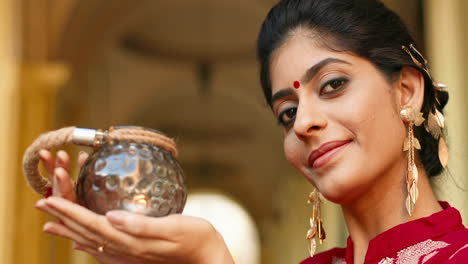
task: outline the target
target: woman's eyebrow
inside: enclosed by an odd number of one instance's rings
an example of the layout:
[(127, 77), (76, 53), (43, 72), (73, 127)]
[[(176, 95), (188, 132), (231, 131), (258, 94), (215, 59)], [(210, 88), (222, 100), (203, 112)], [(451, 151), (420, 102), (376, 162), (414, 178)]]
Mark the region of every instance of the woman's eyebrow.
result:
[[(330, 64), (333, 64), (338, 63), (351, 65), (352, 64), (348, 62), (340, 59), (330, 57), (330, 58), (323, 59), (323, 60), (312, 66), (306, 71), (301, 79), (301, 83), (304, 84), (308, 83), (322, 68)], [(292, 87), (288, 87), (279, 91), (274, 94), (273, 95), (270, 102), (270, 105), (273, 105), (275, 101), (276, 101), (284, 97), (294, 94), (294, 90)]]
[(348, 62), (340, 59), (334, 58), (327, 58), (310, 67), (305, 73), (301, 79), (301, 83), (304, 84), (308, 83), (322, 68), (329, 64), (331, 64), (338, 63), (351, 65), (352, 64)]
[(273, 106), (274, 102), (281, 99), (281, 98), (289, 96), (295, 93), (293, 88), (287, 88), (279, 91), (274, 94), (273, 95), (270, 102), (270, 105)]

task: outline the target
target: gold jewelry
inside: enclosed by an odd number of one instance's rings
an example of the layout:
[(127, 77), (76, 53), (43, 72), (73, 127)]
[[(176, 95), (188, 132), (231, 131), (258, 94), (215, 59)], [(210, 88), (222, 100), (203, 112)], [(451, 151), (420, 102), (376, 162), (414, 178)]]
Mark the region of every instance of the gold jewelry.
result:
[(434, 109), (434, 113), (430, 112), (429, 112), (427, 120), (428, 121), (424, 123), (425, 130), (432, 135), (434, 139), (438, 140), (442, 134), (442, 130), (444, 127), (444, 118), (442, 114), (436, 109)]
[[(420, 52), (415, 48), (413, 44), (411, 44), (410, 43), (409, 48), (404, 45), (402, 45), (402, 49), (410, 56), (414, 63), (418, 66), (423, 70), (424, 70), (431, 80), (432, 78), (428, 69), (428, 62)], [(422, 61), (422, 62), (415, 57), (416, 54)]]
[[(429, 112), (426, 123), (424, 125), (427, 132), (429, 133), (439, 142), (438, 153), (439, 160), (443, 168), (447, 167), (449, 156), (448, 148), (444, 138), (443, 139), (444, 118), (443, 114), (434, 106), (432, 110)], [(424, 56), (415, 48), (413, 44), (410, 44), (409, 47), (402, 45), (402, 49), (410, 56), (414, 63), (422, 69), (432, 81), (432, 84), (436, 92), (445, 92), (447, 87), (445, 84), (439, 83), (434, 81), (431, 76), (429, 72), (428, 66), (428, 62)], [(441, 104), (437, 96), (434, 97), (438, 105), (441, 106)]]
[(97, 248), (97, 250), (99, 253), (104, 253), (104, 250), (107, 244), (107, 240), (103, 240), (105, 241)]
[(414, 133), (413, 128), (414, 125), (419, 126), (424, 122), (423, 114), (420, 112), (416, 113), (413, 108), (406, 108), (400, 111), (400, 115), (403, 121), (408, 124), (408, 135), (405, 140), (403, 150), (404, 152), (408, 151), (408, 158), (407, 173), (406, 178), (408, 195), (406, 201), (406, 208), (410, 216), (412, 215), (418, 196), (418, 189), (417, 185), (418, 181), (418, 172), (417, 168), (415, 164), (414, 155), (414, 149), (421, 149), (421, 147), (418, 139), (414, 137)]
[(308, 248), (311, 258), (314, 254), (316, 249), (316, 242), (314, 238), (318, 235), (319, 242), (321, 245), (326, 238), (326, 235), (323, 226), (320, 211), (320, 205), (324, 198), (322, 194), (315, 189), (309, 194), (307, 203), (312, 204), (312, 212), (310, 218), (310, 228), (307, 232), (306, 237), (308, 241)]
[(438, 154), (439, 160), (443, 168), (446, 168), (448, 161), (448, 148), (445, 141), (443, 137), (443, 131), (445, 120), (444, 116), (437, 109), (433, 109), (428, 115), (428, 120), (424, 124), (426, 131), (432, 135), (435, 140), (438, 140), (439, 144), (438, 145)]
[(438, 152), (439, 160), (443, 168), (446, 168), (448, 163), (449, 158), (449, 154), (447, 145), (443, 137), (440, 137), (439, 142), (439, 147)]

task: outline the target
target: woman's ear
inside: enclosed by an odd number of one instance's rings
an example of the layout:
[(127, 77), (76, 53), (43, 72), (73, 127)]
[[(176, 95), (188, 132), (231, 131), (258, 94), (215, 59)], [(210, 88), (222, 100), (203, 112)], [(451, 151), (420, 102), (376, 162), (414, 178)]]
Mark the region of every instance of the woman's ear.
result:
[(421, 111), (424, 100), (425, 82), (423, 74), (418, 70), (412, 67), (404, 66), (401, 71), (399, 80), (397, 82), (397, 87), (398, 93), (398, 98), (401, 108), (410, 107), (417, 111)]

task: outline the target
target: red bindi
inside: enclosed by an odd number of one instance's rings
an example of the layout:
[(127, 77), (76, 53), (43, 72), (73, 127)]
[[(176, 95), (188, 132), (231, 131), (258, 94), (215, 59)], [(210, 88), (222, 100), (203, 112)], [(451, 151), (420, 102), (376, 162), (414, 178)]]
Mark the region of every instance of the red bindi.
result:
[(294, 81), (293, 85), (294, 87), (294, 88), (298, 89), (300, 86), (300, 82), (298, 81)]

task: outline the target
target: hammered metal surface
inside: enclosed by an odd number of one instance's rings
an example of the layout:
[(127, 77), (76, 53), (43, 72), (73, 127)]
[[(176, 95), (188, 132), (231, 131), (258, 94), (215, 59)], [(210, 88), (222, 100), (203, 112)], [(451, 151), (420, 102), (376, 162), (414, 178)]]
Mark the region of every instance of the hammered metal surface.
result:
[(185, 176), (177, 160), (166, 150), (154, 145), (122, 141), (105, 145), (91, 155), (81, 170), (76, 189), (80, 204), (99, 214), (103, 214), (111, 210), (125, 210), (152, 216), (164, 216), (174, 213), (181, 213), (185, 204), (186, 198)]

